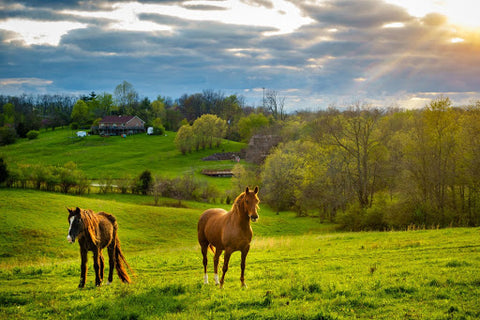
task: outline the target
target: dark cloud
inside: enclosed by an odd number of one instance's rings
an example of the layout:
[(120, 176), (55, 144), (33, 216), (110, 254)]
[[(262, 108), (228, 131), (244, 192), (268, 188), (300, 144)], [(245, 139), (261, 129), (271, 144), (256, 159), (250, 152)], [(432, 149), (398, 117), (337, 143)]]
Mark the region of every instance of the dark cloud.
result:
[(405, 9), (377, 0), (366, 0), (358, 1), (340, 0), (336, 1), (328, 0), (319, 5), (303, 5), (304, 12), (322, 25), (328, 25), (333, 27), (340, 26), (359, 28), (366, 28), (379, 27), (387, 23), (408, 21), (412, 19), (408, 14)]

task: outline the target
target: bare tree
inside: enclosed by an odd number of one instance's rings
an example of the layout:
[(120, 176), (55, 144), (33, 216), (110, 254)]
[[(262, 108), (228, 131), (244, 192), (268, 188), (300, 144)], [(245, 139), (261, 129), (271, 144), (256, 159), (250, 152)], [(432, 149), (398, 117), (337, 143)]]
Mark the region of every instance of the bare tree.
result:
[(267, 90), (265, 96), (264, 107), (273, 115), (274, 119), (279, 120), (285, 120), (286, 115), (285, 112), (285, 97), (281, 97), (279, 96), (277, 91), (273, 90)]

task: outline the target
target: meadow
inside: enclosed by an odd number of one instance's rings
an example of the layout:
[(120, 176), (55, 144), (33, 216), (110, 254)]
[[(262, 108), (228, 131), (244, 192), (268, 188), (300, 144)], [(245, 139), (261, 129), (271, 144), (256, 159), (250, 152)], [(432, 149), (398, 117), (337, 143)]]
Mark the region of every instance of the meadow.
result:
[(88, 179), (93, 181), (105, 179), (107, 177), (111, 179), (121, 179), (137, 177), (145, 170), (150, 170), (153, 176), (159, 176), (167, 178), (173, 178), (185, 175), (191, 175), (215, 183), (220, 190), (226, 190), (229, 186), (229, 180), (212, 178), (201, 174), (202, 169), (232, 169), (235, 163), (229, 160), (221, 161), (202, 161), (202, 158), (218, 152), (237, 152), (246, 147), (246, 144), (228, 140), (224, 140), (218, 148), (201, 150), (185, 155), (176, 149), (174, 143), (176, 132), (167, 132), (162, 136), (149, 136), (145, 134), (130, 135), (125, 138), (119, 136), (105, 137), (94, 135), (81, 138), (76, 137), (75, 131), (68, 129), (57, 129), (53, 131), (42, 130), (38, 138), (33, 140), (20, 139), (17, 143), (1, 147), (0, 154), (4, 159), (9, 167), (13, 168), (23, 165), (39, 165), (62, 166), (66, 163), (72, 161), (76, 163), (78, 169), (85, 173)]
[[(201, 212), (210, 207), (231, 208), (227, 205), (182, 201), (182, 208), (168, 207), (172, 199), (161, 199), (162, 206), (154, 206), (154, 197), (129, 194), (101, 194), (69, 195), (32, 190), (0, 188), (0, 319), (326, 319), (480, 319), (480, 248), (478, 228), (350, 233), (338, 232), (335, 225), (322, 223), (318, 217), (298, 217), (292, 212), (277, 213), (260, 203), (259, 221), (253, 225), (254, 237), (247, 260), (246, 275), (247, 288), (240, 288), (240, 255), (237, 251), (232, 256), (224, 287), (220, 289), (212, 283), (204, 286), (202, 259), (196, 237), (196, 224)], [(192, 173), (198, 178), (206, 179), (222, 190), (230, 189), (230, 178), (206, 178), (199, 174), (202, 169), (232, 168), (232, 161), (205, 162), (200, 159), (215, 152), (239, 151), (245, 144), (226, 141), (217, 149), (184, 155), (173, 147), (174, 133), (155, 137), (143, 135), (130, 136), (126, 138), (90, 136), (83, 139), (76, 138), (71, 130), (41, 131), (38, 140), (22, 140), (0, 149), (0, 154), (10, 167), (32, 164), (45, 165), (62, 165), (71, 160), (92, 180), (100, 180), (104, 177), (123, 178), (126, 173), (135, 176), (148, 168), (153, 174), (171, 178)], [(91, 254), (86, 289), (77, 289), (80, 275), (79, 244), (70, 245), (66, 240), (68, 228), (66, 207), (77, 207), (113, 213), (117, 218), (122, 249), (135, 274), (132, 285), (121, 284), (115, 274), (113, 284), (95, 288)], [(213, 255), (209, 255), (209, 276), (213, 280)]]
[[(246, 276), (247, 288), (240, 288), (240, 256), (238, 252), (232, 255), (223, 290), (213, 284), (203, 285), (203, 270), (199, 246), (196, 242), (196, 222), (201, 212), (211, 206), (228, 206), (186, 202), (186, 208), (153, 207), (151, 197), (128, 195), (99, 195), (77, 196), (28, 190), (0, 189), (0, 318), (12, 319), (278, 319), (476, 319), (480, 317), (478, 298), (480, 294), (480, 249), (478, 228), (350, 233), (335, 232), (334, 226), (321, 224), (318, 218), (308, 217), (297, 218), (293, 213), (276, 213), (261, 205), (259, 222), (253, 224), (254, 238), (247, 261)], [(125, 255), (135, 273), (132, 285), (121, 284), (115, 274), (113, 284), (95, 288), (91, 255), (86, 289), (77, 289), (80, 271), (78, 244), (71, 245), (65, 240), (68, 228), (66, 207), (77, 206), (107, 211), (116, 215), (119, 223), (119, 235)], [(212, 280), (212, 258), (210, 254), (209, 271)]]

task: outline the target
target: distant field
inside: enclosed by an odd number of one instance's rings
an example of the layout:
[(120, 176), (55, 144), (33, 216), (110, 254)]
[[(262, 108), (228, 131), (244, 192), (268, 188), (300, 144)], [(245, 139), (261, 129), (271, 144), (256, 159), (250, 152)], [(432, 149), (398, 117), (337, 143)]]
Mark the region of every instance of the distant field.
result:
[[(15, 319), (233, 319), (480, 319), (478, 299), (480, 295), (480, 249), (479, 228), (388, 232), (336, 233), (331, 226), (321, 224), (315, 218), (298, 218), (292, 213), (277, 214), (261, 206), (259, 221), (253, 225), (254, 239), (247, 261), (246, 276), (248, 288), (240, 289), (240, 256), (238, 252), (233, 254), (223, 290), (212, 284), (203, 285), (201, 254), (196, 239), (196, 221), (201, 212), (210, 205), (186, 202), (187, 208), (151, 207), (149, 197), (113, 195), (72, 196), (34, 191), (0, 189), (0, 319)], [(94, 288), (91, 257), (86, 289), (76, 289), (79, 279), (79, 261), (78, 244), (71, 245), (66, 242), (67, 223), (65, 206), (77, 206), (112, 212), (116, 215), (120, 225), (119, 234), (125, 254), (136, 274), (132, 285), (121, 284), (115, 276), (113, 285)], [(212, 258), (210, 254), (209, 271), (212, 279)]]
[(206, 177), (199, 173), (204, 169), (230, 169), (236, 164), (232, 161), (204, 161), (200, 159), (217, 152), (235, 152), (245, 148), (246, 144), (225, 140), (219, 148), (203, 150), (189, 154), (183, 156), (174, 146), (175, 132), (167, 132), (165, 136), (149, 136), (145, 134), (134, 135), (123, 138), (118, 136), (110, 137), (90, 136), (83, 138), (76, 137), (75, 132), (69, 129), (58, 129), (54, 131), (42, 131), (38, 139), (34, 140), (23, 139), (12, 145), (0, 147), (0, 156), (4, 157), (8, 165), (12, 167), (23, 164), (63, 165), (70, 161), (76, 162), (78, 168), (85, 172), (89, 179), (96, 180), (106, 177), (121, 179), (128, 176), (135, 177), (148, 168), (154, 175), (171, 178), (194, 173), (197, 177), (218, 183), (221, 189), (225, 189), (229, 183), (229, 179), (214, 178)]

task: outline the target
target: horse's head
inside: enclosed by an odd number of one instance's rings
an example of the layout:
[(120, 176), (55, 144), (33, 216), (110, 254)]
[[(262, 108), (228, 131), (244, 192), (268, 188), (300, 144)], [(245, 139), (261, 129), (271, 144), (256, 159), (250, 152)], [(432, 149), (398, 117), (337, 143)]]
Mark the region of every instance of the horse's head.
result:
[(73, 244), (78, 236), (83, 230), (84, 229), (84, 225), (81, 216), (81, 209), (77, 207), (76, 209), (72, 209), (66, 208), (69, 212), (68, 220), (69, 222), (69, 228), (67, 238), (68, 241)]
[(248, 215), (252, 222), (256, 222), (259, 217), (257, 212), (258, 206), (258, 205), (260, 201), (257, 195), (259, 190), (258, 186), (256, 186), (254, 190), (255, 191), (250, 191), (250, 190), (247, 186), (246, 188), (243, 201), (245, 210), (246, 210)]

